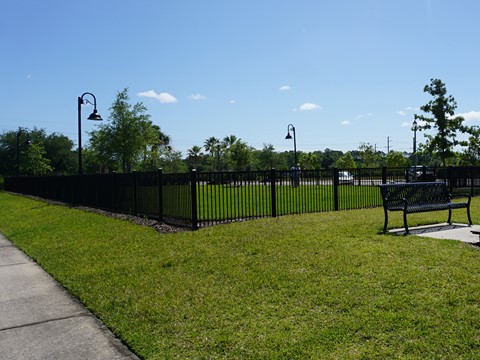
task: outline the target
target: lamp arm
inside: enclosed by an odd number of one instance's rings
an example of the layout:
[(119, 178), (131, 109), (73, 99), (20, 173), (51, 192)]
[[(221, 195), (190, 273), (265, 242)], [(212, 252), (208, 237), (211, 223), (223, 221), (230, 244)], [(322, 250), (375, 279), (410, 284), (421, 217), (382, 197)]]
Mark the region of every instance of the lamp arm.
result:
[[(95, 109), (96, 107), (96, 99), (95, 95), (89, 92), (85, 92), (79, 99), (79, 102), (82, 104), (90, 104), (94, 106)], [(87, 99), (84, 99), (85, 94), (86, 95), (89, 95), (93, 97), (94, 102), (93, 103)]]

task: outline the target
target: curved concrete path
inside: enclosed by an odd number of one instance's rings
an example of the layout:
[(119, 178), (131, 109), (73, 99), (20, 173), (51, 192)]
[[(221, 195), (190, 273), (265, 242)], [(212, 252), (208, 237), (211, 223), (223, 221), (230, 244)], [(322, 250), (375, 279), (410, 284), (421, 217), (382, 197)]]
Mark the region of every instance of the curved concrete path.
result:
[(0, 359), (5, 360), (31, 360), (42, 359), (80, 360), (139, 359), (122, 343), (96, 318), (79, 302), (41, 268), (0, 233)]

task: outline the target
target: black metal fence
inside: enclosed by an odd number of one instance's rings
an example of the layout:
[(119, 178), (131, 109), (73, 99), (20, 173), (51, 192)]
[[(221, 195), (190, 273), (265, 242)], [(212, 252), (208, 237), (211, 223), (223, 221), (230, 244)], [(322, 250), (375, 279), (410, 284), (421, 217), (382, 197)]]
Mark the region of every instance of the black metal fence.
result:
[[(274, 217), (289, 214), (345, 210), (381, 206), (381, 199), (378, 185), (382, 183), (413, 181), (405, 168), (385, 168), (304, 170), (296, 171), (271, 170), (265, 171), (224, 172), (198, 173), (194, 170), (189, 173), (179, 174), (163, 174), (161, 170), (154, 172), (119, 173), (90, 175), (9, 177), (5, 179), (5, 190), (72, 204), (103, 209), (108, 211), (132, 214), (157, 219), (166, 223), (190, 227), (194, 229), (215, 224), (264, 217)], [(467, 192), (473, 195), (480, 191), (480, 167), (450, 167), (446, 169), (428, 169), (436, 181), (443, 181), (448, 184), (451, 192)]]

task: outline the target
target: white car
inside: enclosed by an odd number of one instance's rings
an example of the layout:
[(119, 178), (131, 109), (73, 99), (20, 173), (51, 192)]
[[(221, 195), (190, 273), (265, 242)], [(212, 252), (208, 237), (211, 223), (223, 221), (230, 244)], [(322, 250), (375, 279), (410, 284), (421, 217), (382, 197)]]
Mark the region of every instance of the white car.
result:
[(354, 185), (354, 178), (352, 174), (350, 172), (346, 171), (339, 171), (339, 184), (342, 185), (342, 184), (349, 185)]

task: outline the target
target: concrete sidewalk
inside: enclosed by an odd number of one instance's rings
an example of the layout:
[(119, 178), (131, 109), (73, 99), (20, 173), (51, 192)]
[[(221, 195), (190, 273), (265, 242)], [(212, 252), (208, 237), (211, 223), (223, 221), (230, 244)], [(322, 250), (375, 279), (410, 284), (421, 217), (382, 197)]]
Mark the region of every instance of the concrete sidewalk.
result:
[(0, 359), (5, 360), (40, 359), (83, 360), (96, 359), (100, 360), (119, 359), (139, 359), (125, 346), (97, 319), (78, 301), (73, 297), (49, 275), (0, 233)]
[[(472, 231), (480, 231), (480, 225), (475, 225), (469, 226), (466, 224), (451, 223), (453, 224), (444, 223), (439, 224), (416, 227), (409, 228), (410, 235), (415, 235), (434, 238), (456, 240), (467, 243), (476, 244), (480, 243), (480, 236), (472, 233)], [(390, 230), (389, 233), (397, 235), (405, 235), (405, 230), (403, 228)]]

